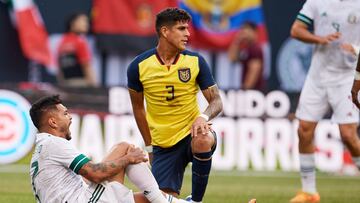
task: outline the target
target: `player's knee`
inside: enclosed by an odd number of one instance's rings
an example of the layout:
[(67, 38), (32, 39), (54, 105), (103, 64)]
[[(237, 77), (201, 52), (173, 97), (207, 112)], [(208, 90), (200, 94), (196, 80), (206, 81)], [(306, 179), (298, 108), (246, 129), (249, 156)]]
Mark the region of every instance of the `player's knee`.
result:
[(126, 149), (131, 145), (129, 143), (125, 142), (120, 142), (116, 144), (115, 147), (121, 149), (127, 148)]
[(203, 135), (201, 134), (197, 136), (192, 139), (192, 149), (193, 153), (197, 153), (208, 152), (210, 151), (215, 142), (215, 140), (210, 131), (207, 135)]
[(304, 124), (300, 124), (298, 130), (298, 136), (300, 141), (311, 141), (313, 138), (314, 130), (313, 126), (308, 125)]
[(111, 152), (111, 153), (122, 152), (126, 152), (130, 146), (130, 144), (126, 142), (120, 142), (116, 144), (112, 147)]

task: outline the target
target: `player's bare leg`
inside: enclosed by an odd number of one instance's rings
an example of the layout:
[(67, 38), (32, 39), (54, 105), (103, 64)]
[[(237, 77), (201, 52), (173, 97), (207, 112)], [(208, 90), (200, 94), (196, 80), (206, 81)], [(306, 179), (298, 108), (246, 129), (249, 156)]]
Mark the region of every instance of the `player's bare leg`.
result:
[(353, 124), (339, 124), (339, 126), (341, 138), (344, 144), (346, 145), (350, 152), (352, 156), (353, 161), (360, 170), (360, 141), (359, 137), (357, 133), (357, 129), (358, 125), (355, 123), (351, 123)]
[(302, 187), (302, 191), (298, 193), (295, 197), (290, 200), (291, 203), (298, 203), (313, 202), (315, 203), (320, 201), (320, 197), (316, 191), (315, 168), (315, 159), (314, 154), (315, 150), (314, 139), (314, 134), (317, 122), (313, 122), (301, 120), (299, 120), (299, 125), (298, 132), (299, 142), (300, 164), (300, 170)]
[(317, 126), (317, 122), (313, 122), (301, 120), (299, 120), (298, 136), (299, 138), (299, 150), (300, 154), (311, 154), (315, 152), (315, 146), (313, 142), (314, 138), (314, 134), (316, 126)]
[[(103, 161), (112, 161), (119, 158), (124, 156), (128, 150), (129, 144), (124, 142), (122, 142), (113, 146), (110, 151), (103, 159)], [(125, 172), (124, 170), (119, 173), (111, 178), (110, 181), (116, 181), (122, 183), (120, 184), (124, 184), (124, 180)]]

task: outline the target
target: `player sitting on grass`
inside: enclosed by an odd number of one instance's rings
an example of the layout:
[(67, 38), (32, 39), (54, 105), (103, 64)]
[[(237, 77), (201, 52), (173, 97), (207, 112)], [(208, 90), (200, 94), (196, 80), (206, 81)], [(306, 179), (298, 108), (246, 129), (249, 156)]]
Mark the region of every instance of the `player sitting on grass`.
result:
[[(147, 160), (142, 150), (124, 142), (114, 146), (108, 155), (99, 163), (94, 163), (87, 157), (79, 152), (69, 141), (71, 138), (70, 127), (72, 118), (66, 107), (62, 103), (58, 96), (52, 96), (43, 98), (33, 104), (30, 110), (31, 119), (39, 131), (36, 137), (36, 143), (34, 152), (32, 156), (30, 174), (34, 194), (38, 202), (65, 202), (69, 203), (78, 202), (104, 202), (138, 203), (153, 202), (151, 203), (186, 202), (163, 194), (159, 189), (159, 187), (152, 174), (145, 163)], [(123, 185), (125, 174), (143, 193), (134, 193)], [(88, 185), (83, 179), (88, 180)]]

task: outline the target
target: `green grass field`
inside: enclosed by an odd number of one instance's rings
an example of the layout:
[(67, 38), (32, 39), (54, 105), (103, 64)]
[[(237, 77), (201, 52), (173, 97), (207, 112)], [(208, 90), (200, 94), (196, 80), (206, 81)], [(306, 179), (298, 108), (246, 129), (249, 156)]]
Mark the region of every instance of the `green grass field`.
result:
[[(271, 172), (247, 172), (234, 171), (230, 172), (212, 172), (209, 184), (204, 201), (206, 203), (245, 203), (252, 198), (256, 198), (259, 203), (286, 203), (296, 192), (300, 187), (300, 181), (297, 173)], [(0, 203), (20, 203), (35, 202), (31, 190), (30, 182), (27, 170), (27, 166), (0, 166)], [(360, 202), (360, 177), (338, 176), (318, 173), (318, 187), (323, 203), (356, 203)], [(191, 178), (190, 173), (187, 171), (184, 182), (181, 196), (184, 197), (190, 194), (191, 184), (190, 182)]]

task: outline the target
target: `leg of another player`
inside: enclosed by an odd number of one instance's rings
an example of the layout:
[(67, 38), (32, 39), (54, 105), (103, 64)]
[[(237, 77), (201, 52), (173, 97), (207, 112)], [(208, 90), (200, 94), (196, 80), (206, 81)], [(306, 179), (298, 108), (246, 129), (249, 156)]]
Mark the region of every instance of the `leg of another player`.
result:
[[(103, 159), (103, 161), (111, 161), (119, 158), (122, 157), (126, 154), (128, 150), (129, 144), (124, 142), (122, 142), (113, 146), (110, 151)], [(109, 181), (116, 181), (121, 183), (122, 185), (124, 182), (125, 171), (121, 171), (121, 172), (111, 178)]]
[[(135, 202), (140, 203), (145, 203), (149, 202), (158, 203), (168, 203), (165, 198), (159, 189), (157, 184), (151, 173), (151, 172), (148, 168), (145, 163), (139, 163), (141, 164), (128, 165), (125, 171), (123, 171), (118, 174), (110, 179), (109, 181), (116, 181), (122, 184), (124, 183), (124, 178), (125, 172), (129, 178), (144, 194), (140, 193), (135, 193), (134, 196)], [(131, 146), (127, 143), (123, 142), (114, 146), (106, 156), (103, 161), (110, 161), (121, 157), (125, 155)]]
[(191, 144), (193, 156), (192, 167), (192, 202), (201, 202), (205, 193), (206, 188), (208, 183), (208, 180), (210, 172), (212, 160), (212, 148), (215, 143), (214, 133), (210, 132), (204, 135), (200, 133), (195, 137), (193, 137)]
[(298, 134), (299, 138), (300, 167), (300, 170), (302, 186), (302, 191), (313, 194), (317, 192), (316, 190), (315, 169), (315, 158), (314, 154), (315, 150), (314, 139), (314, 134), (317, 122), (312, 122), (301, 120), (299, 122)]
[[(141, 193), (134, 193), (134, 198), (136, 203), (149, 203), (147, 202), (156, 203), (180, 203), (184, 201), (165, 194), (161, 192), (157, 183), (151, 172), (148, 167), (145, 163), (141, 163), (137, 164), (132, 164), (127, 166), (124, 172), (122, 172), (112, 178), (110, 181), (115, 181), (119, 182), (123, 184), (124, 182), (124, 175), (126, 174), (131, 182), (143, 192)], [(104, 161), (108, 161), (116, 159), (125, 155), (128, 150), (130, 146), (129, 144), (123, 142), (114, 146), (111, 150), (109, 154), (104, 158)]]
[(314, 154), (315, 150), (314, 139), (314, 134), (317, 122), (313, 122), (301, 120), (299, 120), (298, 137), (299, 137), (300, 169), (301, 181), (302, 187), (302, 191), (296, 194), (296, 196), (291, 199), (289, 203), (316, 203), (320, 202), (320, 197), (316, 189), (315, 166), (315, 158)]
[(352, 123), (350, 124), (339, 124), (339, 126), (341, 138), (344, 144), (346, 145), (350, 152), (352, 156), (352, 158), (357, 167), (360, 169), (360, 141), (359, 137), (357, 133), (357, 129), (358, 125), (356, 123)]

